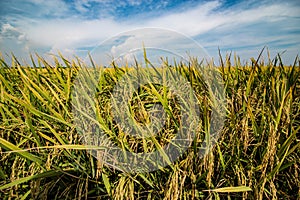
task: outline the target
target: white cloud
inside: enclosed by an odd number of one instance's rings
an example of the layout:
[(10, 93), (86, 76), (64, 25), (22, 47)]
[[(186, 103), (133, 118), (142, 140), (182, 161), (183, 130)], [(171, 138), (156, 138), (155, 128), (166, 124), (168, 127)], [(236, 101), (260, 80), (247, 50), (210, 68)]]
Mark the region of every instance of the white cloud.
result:
[(94, 59), (97, 63), (108, 66), (112, 59), (116, 59), (120, 63), (129, 62), (129, 64), (134, 64), (134, 57), (138, 59), (139, 62), (143, 62), (143, 44), (146, 49), (147, 53), (147, 58), (153, 63), (160, 63), (160, 58), (174, 58), (178, 61), (185, 59), (187, 60), (189, 56), (198, 56), (203, 57), (208, 59), (209, 57), (205, 50), (191, 39), (180, 33), (168, 29), (154, 28), (145, 28), (141, 29), (136, 29), (121, 33), (121, 34), (106, 41), (98, 48), (95, 48), (93, 52), (91, 52)]
[[(142, 27), (155, 27), (168, 28), (189, 34), (190, 32), (186, 26), (192, 27), (196, 27), (193, 21), (189, 24), (185, 23), (180, 23), (178, 20), (183, 17), (183, 21), (196, 16), (200, 9), (203, 11), (201, 16), (206, 16), (204, 15), (217, 6), (217, 2), (213, 3), (210, 2), (198, 8), (199, 10), (193, 10), (182, 14), (174, 14), (166, 15), (160, 18), (152, 19), (143, 22), (136, 20), (130, 20), (123, 22), (117, 22), (111, 18), (90, 20), (79, 19), (75, 17), (71, 17), (67, 19), (59, 19), (49, 20), (45, 19), (37, 20), (34, 22), (29, 22), (26, 20), (19, 19), (17, 23), (18, 27), (27, 35), (31, 43), (38, 44), (42, 46), (49, 46), (53, 49), (76, 48), (76, 47), (93, 45), (119, 33), (125, 31)], [(207, 22), (199, 29), (207, 30), (215, 26)], [(192, 32), (195, 34), (201, 33), (201, 30)], [(173, 24), (169, 23), (173, 21)]]
[(12, 39), (23, 40), (25, 38), (25, 34), (20, 32), (17, 28), (8, 23), (6, 23), (2, 25), (1, 30), (0, 38), (7, 38)]
[[(173, 30), (193, 37), (197, 37), (200, 42), (211, 49), (217, 50), (218, 46), (229, 46), (236, 47), (254, 45), (258, 45), (278, 40), (283, 40), (290, 43), (296, 40), (299, 42), (295, 35), (272, 35), (272, 33), (290, 29), (294, 30), (296, 29), (286, 22), (292, 18), (299, 23), (299, 7), (286, 3), (264, 4), (258, 7), (248, 9), (237, 7), (233, 9), (219, 9), (222, 5), (222, 1), (208, 1), (195, 7), (189, 9), (182, 12), (167, 12), (162, 15), (156, 15), (148, 19), (130, 18), (124, 21), (116, 21), (113, 17), (108, 17), (90, 20), (82, 18), (79, 14), (75, 15), (70, 11), (69, 6), (60, 0), (46, 1), (46, 6), (41, 6), (45, 1), (37, 0), (27, 0), (42, 8), (38, 13), (50, 14), (58, 16), (65, 16), (65, 18), (39, 19), (35, 18), (30, 20), (19, 18), (14, 18), (14, 25), (10, 24), (6, 24), (2, 25), (0, 39), (1, 51), (5, 51), (7, 47), (2, 45), (13, 45), (3, 41), (9, 39), (13, 34), (17, 41), (22, 41), (28, 49), (34, 51), (41, 48), (48, 49), (50, 53), (56, 53), (58, 49), (61, 53), (72, 54), (78, 54), (77, 48), (96, 46), (102, 41), (115, 35), (121, 32), (144, 27), (154, 27)], [(151, 33), (143, 32), (142, 34), (129, 38), (122, 44), (115, 45), (111, 53), (117, 54), (126, 50), (138, 46), (142, 39), (149, 46), (156, 46), (161, 45), (167, 48), (170, 43), (177, 44), (178, 48), (183, 47), (181, 43), (174, 38), (161, 38), (159, 33)], [(77, 10), (86, 13), (91, 3), (100, 1), (105, 4), (109, 5), (110, 1), (104, 0), (76, 0), (75, 5)], [(261, 26), (264, 23), (268, 24), (273, 23), (275, 24), (268, 30)], [(130, 5), (138, 5), (142, 1), (134, 0), (129, 0)], [(253, 26), (250, 28), (245, 25), (260, 24), (258, 27)], [(205, 41), (205, 39), (212, 39), (215, 38), (215, 41)], [(252, 28), (256, 31), (261, 33), (257, 34), (253, 32)], [(245, 32), (240, 30), (245, 28)], [(198, 37), (201, 34), (202, 39)], [(267, 36), (269, 32), (271, 35)]]
[(141, 0), (128, 0), (127, 3), (128, 1), (129, 5), (133, 6), (137, 6), (141, 4), (142, 3), (144, 2)]
[(299, 17), (299, 7), (292, 7), (287, 4), (266, 5), (249, 9), (240, 10), (240, 9), (226, 11), (214, 11), (221, 5), (221, 1), (212, 1), (199, 6), (189, 10), (187, 12), (181, 13), (168, 14), (164, 16), (150, 20), (145, 24), (149, 26), (159, 27), (170, 28), (183, 33), (193, 36), (203, 33), (207, 32), (215, 28), (218, 28), (222, 26), (227, 29), (233, 29), (237, 26), (242, 25), (248, 23), (253, 23), (261, 21), (265, 21), (265, 23), (279, 21), (284, 18), (291, 17)]
[(29, 10), (29, 12), (33, 12), (33, 14), (36, 14), (42, 16), (48, 15), (49, 16), (60, 17), (64, 16), (65, 17), (69, 10), (69, 6), (62, 0), (52, 0), (48, 1), (42, 0), (27, 0), (25, 1), (30, 2), (34, 4), (34, 10)]
[(207, 31), (225, 22), (223, 18), (217, 14), (213, 15), (211, 12), (220, 6), (220, 2), (216, 1), (211, 1), (213, 2), (208, 2), (204, 4), (201, 4), (195, 8), (194, 8), (182, 13), (175, 13), (167, 14), (161, 17), (150, 20), (146, 23), (148, 26), (168, 28), (193, 36)]

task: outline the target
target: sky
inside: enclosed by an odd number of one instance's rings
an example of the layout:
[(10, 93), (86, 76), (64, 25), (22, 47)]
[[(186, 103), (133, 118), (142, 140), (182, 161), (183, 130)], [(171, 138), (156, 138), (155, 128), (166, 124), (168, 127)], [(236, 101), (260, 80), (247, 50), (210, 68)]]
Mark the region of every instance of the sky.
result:
[[(103, 53), (103, 49), (112, 55), (117, 56), (135, 47), (134, 42), (141, 46), (141, 41), (147, 41), (147, 45), (158, 48), (162, 46), (174, 53), (175, 49), (185, 51), (195, 51), (183, 40), (189, 38), (188, 44), (195, 43), (200, 47), (211, 57), (218, 61), (218, 48), (223, 55), (230, 53), (239, 55), (243, 63), (247, 62), (252, 57), (256, 58), (265, 45), (270, 52), (271, 58), (275, 57), (278, 53), (282, 55), (284, 64), (292, 64), (300, 49), (300, 1), (294, 0), (279, 1), (275, 0), (235, 0), (231, 1), (225, 0), (202, 0), (198, 1), (190, 0), (185, 1), (173, 0), (158, 1), (154, 0), (128, 0), (124, 1), (92, 0), (0, 0), (0, 51), (6, 59), (12, 53), (22, 61), (29, 62), (29, 54), (37, 53), (48, 60), (59, 52), (68, 58), (76, 57), (85, 58), (88, 53), (94, 52)], [(268, 53), (263, 53), (266, 59)]]

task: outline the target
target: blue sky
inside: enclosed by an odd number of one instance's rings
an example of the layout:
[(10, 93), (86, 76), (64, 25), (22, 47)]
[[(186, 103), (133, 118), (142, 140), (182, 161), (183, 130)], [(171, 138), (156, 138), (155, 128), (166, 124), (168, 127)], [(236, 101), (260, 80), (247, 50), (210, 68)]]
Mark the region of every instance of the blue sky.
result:
[[(224, 0), (208, 1), (192, 1), (166, 0), (162, 1), (148, 0), (133, 0), (119, 1), (97, 0), (51, 0), (47, 1), (39, 0), (0, 0), (0, 51), (4, 54), (12, 52), (21, 59), (28, 61), (29, 53), (37, 53), (48, 59), (59, 51), (70, 59), (74, 54), (83, 57), (90, 51), (103, 41), (123, 32), (146, 27), (152, 27), (172, 30), (190, 37), (196, 41), (214, 58), (218, 59), (218, 47), (225, 54), (231, 52), (241, 56), (243, 63), (251, 57), (257, 57), (262, 47), (267, 46), (273, 58), (277, 53), (284, 52), (282, 56), (285, 64), (292, 64), (300, 49), (300, 2), (295, 0), (279, 1), (250, 0), (230, 1)], [(118, 40), (120, 46), (130, 40), (125, 36), (122, 40)], [(151, 36), (159, 41), (160, 34)]]

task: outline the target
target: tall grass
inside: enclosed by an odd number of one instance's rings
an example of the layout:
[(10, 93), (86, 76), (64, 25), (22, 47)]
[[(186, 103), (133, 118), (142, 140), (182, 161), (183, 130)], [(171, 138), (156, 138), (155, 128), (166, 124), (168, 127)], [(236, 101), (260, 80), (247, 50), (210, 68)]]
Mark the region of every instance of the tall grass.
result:
[[(229, 62), (232, 58), (228, 55), (224, 58), (220, 57), (221, 66), (216, 68), (225, 86), (226, 102), (226, 115), (223, 128), (217, 143), (209, 153), (203, 158), (198, 155), (204, 135), (210, 130), (210, 104), (208, 94), (199, 68), (200, 62), (191, 61), (187, 67), (179, 63), (171, 67), (180, 73), (190, 82), (200, 103), (201, 121), (199, 132), (188, 151), (171, 165), (150, 173), (124, 173), (108, 166), (90, 154), (90, 149), (102, 147), (85, 146), (82, 142), (82, 135), (77, 133), (72, 112), (72, 87), (80, 70), (86, 70), (84, 63), (77, 59), (70, 61), (64, 58), (54, 59), (55, 65), (51, 65), (39, 56), (38, 61), (30, 66), (22, 66), (15, 57), (12, 57), (12, 64), (8, 65), (2, 58), (0, 61), (0, 199), (226, 199), (295, 199), (300, 198), (300, 182), (299, 178), (300, 168), (300, 78), (299, 61), (297, 57), (293, 66), (284, 66), (279, 55), (275, 59), (263, 62), (259, 57), (247, 66), (242, 66), (237, 56), (233, 65)], [(131, 68), (114, 65), (112, 69), (99, 68), (98, 93), (98, 119), (109, 134), (110, 138), (122, 148), (133, 152), (150, 151), (166, 143), (176, 129), (176, 105), (173, 98), (167, 95), (168, 91), (163, 88), (149, 85), (135, 93), (131, 106), (137, 120), (142, 123), (148, 120), (147, 113), (138, 109), (163, 101), (166, 108), (170, 108), (175, 118), (169, 118), (163, 134), (153, 140), (142, 139), (138, 140), (123, 133), (114, 121), (111, 115), (110, 97), (113, 89), (120, 79)]]

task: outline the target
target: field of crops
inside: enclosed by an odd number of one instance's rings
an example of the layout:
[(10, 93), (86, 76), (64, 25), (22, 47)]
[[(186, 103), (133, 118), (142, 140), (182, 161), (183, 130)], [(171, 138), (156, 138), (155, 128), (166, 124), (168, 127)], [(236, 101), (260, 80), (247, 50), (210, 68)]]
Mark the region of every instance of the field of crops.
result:
[[(193, 60), (187, 65), (166, 66), (179, 73), (189, 82), (197, 98), (201, 112), (199, 129), (191, 145), (183, 155), (170, 165), (151, 172), (123, 172), (105, 164), (90, 153), (74, 123), (73, 100), (72, 89), (77, 75), (87, 68), (78, 60), (67, 60), (61, 57), (49, 64), (42, 58), (28, 66), (23, 66), (14, 57), (11, 65), (0, 58), (0, 199), (168, 199), (172, 200), (183, 199), (300, 199), (300, 77), (299, 61), (297, 57), (293, 66), (284, 66), (279, 55), (273, 60), (254, 59), (246, 66), (242, 66), (238, 59), (227, 56), (219, 59), (222, 66), (214, 67), (214, 63), (206, 64)], [(111, 114), (111, 95), (113, 88), (127, 71), (139, 69), (119, 66), (115, 66), (110, 69), (94, 67), (98, 71), (97, 90), (97, 97), (91, 100), (97, 102), (97, 119), (105, 129), (107, 134), (121, 149), (132, 152), (150, 152), (168, 143), (178, 129), (180, 119), (175, 98), (169, 95), (166, 88), (152, 84), (147, 85), (134, 94), (129, 106), (134, 114), (134, 118), (140, 123), (146, 123), (149, 116), (139, 109), (159, 103), (168, 109), (165, 126), (158, 136), (140, 139), (122, 132)], [(204, 157), (198, 155), (205, 135), (210, 129), (211, 103), (208, 90), (203, 80), (201, 66), (213, 68), (218, 75), (218, 81), (223, 83), (225, 98), (225, 113), (224, 124), (215, 145)], [(153, 72), (160, 69), (152, 68)]]

